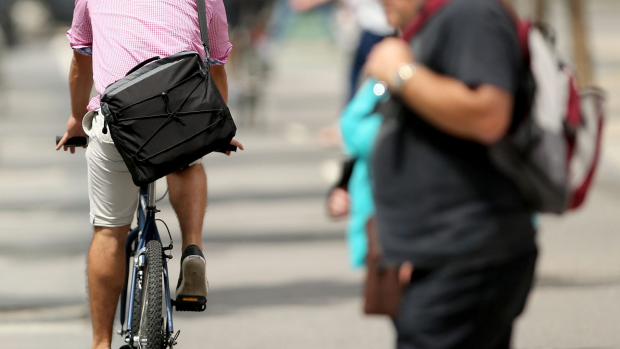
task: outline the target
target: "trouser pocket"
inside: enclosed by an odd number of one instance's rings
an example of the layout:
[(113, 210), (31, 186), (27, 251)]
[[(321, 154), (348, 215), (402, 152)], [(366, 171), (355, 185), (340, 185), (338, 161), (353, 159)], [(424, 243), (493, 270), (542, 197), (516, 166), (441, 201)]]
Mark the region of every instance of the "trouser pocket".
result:
[(114, 144), (109, 129), (108, 128), (107, 133), (103, 134), (104, 122), (104, 117), (101, 113), (99, 108), (98, 110), (90, 111), (84, 115), (82, 123), (83, 128), (85, 132), (90, 138), (94, 138), (98, 139), (101, 143)]

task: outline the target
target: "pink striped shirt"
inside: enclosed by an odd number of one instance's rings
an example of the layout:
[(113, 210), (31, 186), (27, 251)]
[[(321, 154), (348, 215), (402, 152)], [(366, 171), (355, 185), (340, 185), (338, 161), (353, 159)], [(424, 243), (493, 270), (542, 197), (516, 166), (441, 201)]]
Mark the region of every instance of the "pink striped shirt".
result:
[[(84, 54), (93, 54), (93, 76), (96, 90), (100, 94), (91, 100), (88, 106), (89, 111), (99, 109), (101, 96), (107, 86), (125, 76), (128, 71), (141, 62), (155, 56), (165, 57), (186, 50), (197, 51), (204, 59), (204, 50), (201, 39), (198, 18), (196, 0), (76, 0), (72, 26), (67, 35), (72, 48)], [(225, 8), (222, 0), (205, 0), (211, 52), (211, 64), (226, 64), (232, 46), (229, 40)]]

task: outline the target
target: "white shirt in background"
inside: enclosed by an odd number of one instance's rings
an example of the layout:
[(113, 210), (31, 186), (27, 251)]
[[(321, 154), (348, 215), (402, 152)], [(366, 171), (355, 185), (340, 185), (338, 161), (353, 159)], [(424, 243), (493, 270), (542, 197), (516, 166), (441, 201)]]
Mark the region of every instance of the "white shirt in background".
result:
[(388, 24), (384, 9), (382, 3), (378, 0), (346, 0), (353, 9), (360, 27), (365, 30), (377, 35), (386, 36), (394, 33), (394, 29)]

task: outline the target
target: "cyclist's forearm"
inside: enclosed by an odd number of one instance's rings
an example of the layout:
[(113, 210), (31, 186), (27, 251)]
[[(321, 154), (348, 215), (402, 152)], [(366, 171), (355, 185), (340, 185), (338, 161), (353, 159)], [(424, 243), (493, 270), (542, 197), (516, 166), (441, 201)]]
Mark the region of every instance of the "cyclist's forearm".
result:
[(217, 87), (225, 102), (228, 103), (228, 90), (227, 73), (224, 65), (213, 65), (211, 68), (211, 75)]
[(72, 116), (78, 120), (81, 120), (87, 111), (87, 105), (88, 105), (93, 84), (92, 57), (83, 55), (79, 53), (74, 52), (69, 75), (69, 87), (70, 91)]

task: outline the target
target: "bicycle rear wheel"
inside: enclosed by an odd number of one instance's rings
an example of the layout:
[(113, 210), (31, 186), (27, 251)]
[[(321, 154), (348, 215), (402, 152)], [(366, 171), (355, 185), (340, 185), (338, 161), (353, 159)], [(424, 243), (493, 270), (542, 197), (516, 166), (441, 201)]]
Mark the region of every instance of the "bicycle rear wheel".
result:
[(162, 277), (163, 273), (163, 264), (162, 259), (163, 253), (161, 243), (152, 239), (146, 246), (146, 266), (143, 280), (142, 293), (140, 323), (138, 332), (139, 336), (139, 348), (146, 349), (161, 349), (166, 347), (163, 338), (163, 305), (162, 301), (163, 291)]
[[(131, 314), (132, 318), (132, 337), (139, 334), (141, 315), (141, 307), (142, 301), (141, 296), (142, 292), (141, 291), (141, 287), (135, 287), (133, 297), (133, 313)], [(140, 282), (139, 280), (136, 282)]]

